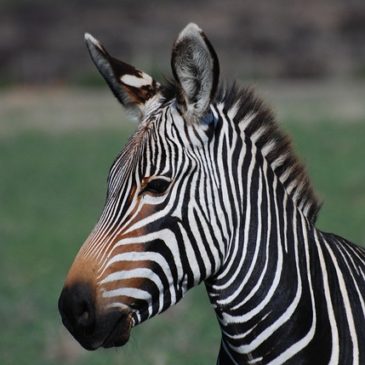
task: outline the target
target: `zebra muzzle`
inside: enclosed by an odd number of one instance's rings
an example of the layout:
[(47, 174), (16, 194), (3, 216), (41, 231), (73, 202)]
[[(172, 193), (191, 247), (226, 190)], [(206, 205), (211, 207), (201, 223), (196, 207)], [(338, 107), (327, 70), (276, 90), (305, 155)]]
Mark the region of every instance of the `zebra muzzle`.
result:
[(58, 302), (59, 311), (64, 325), (78, 342), (87, 350), (94, 350), (100, 347), (105, 347), (105, 348), (122, 346), (128, 341), (132, 324), (131, 313), (127, 310), (122, 310), (112, 309), (106, 312), (98, 313), (96, 306), (95, 296), (90, 285), (82, 283), (76, 283), (63, 289)]

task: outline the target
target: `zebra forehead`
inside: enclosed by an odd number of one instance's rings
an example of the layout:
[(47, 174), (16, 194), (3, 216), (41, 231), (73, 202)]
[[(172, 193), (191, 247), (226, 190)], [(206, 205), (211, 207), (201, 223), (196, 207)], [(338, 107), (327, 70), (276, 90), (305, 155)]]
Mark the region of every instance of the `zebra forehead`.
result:
[(156, 144), (156, 140), (155, 135), (158, 131), (161, 119), (161, 107), (160, 109), (156, 109), (140, 123), (134, 134), (132, 134), (128, 141), (121, 151), (116, 157), (111, 166), (109, 173), (109, 180), (117, 176), (121, 181), (122, 177), (124, 181), (126, 177), (131, 175), (132, 172), (139, 168), (139, 165), (143, 160), (146, 150), (148, 149), (150, 154), (149, 158), (152, 159), (153, 148), (149, 148), (152, 137), (153, 139), (153, 144)]
[(127, 143), (123, 148), (121, 152), (116, 157), (111, 166), (109, 174), (109, 179), (115, 176), (121, 167), (125, 171), (131, 171), (137, 164), (140, 160), (144, 146), (147, 142), (149, 134), (151, 128), (146, 126), (140, 126), (136, 132), (130, 137)]
[(124, 156), (134, 156), (136, 159), (139, 155), (135, 153), (141, 153), (141, 151), (147, 142), (155, 124), (155, 120), (150, 120), (150, 119), (145, 121), (140, 124), (137, 130), (129, 139), (126, 145), (123, 149), (121, 155)]

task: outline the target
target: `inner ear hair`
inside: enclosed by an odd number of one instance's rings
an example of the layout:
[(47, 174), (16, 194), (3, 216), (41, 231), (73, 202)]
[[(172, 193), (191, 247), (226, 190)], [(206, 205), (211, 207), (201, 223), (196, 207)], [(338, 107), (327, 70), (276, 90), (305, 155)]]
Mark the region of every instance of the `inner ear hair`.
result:
[(196, 121), (204, 115), (216, 92), (219, 79), (219, 64), (217, 56), (212, 46), (207, 38), (200, 28), (195, 24), (191, 23), (185, 27), (178, 37), (173, 47), (171, 61), (172, 71), (178, 86), (178, 92), (177, 101), (179, 109), (182, 111), (186, 119), (190, 121)]

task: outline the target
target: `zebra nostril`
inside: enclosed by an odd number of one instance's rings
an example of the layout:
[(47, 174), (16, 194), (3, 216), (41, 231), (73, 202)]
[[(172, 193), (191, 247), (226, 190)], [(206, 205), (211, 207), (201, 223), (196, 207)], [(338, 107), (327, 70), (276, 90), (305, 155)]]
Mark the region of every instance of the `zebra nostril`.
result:
[(58, 303), (59, 309), (64, 325), (72, 332), (85, 331), (92, 332), (95, 322), (95, 311), (93, 302), (91, 289), (90, 286), (83, 284), (78, 284), (63, 289)]
[(74, 317), (79, 327), (85, 327), (83, 328), (89, 327), (92, 321), (91, 308), (90, 304), (87, 300), (83, 300), (79, 303), (76, 303), (76, 305), (74, 309)]

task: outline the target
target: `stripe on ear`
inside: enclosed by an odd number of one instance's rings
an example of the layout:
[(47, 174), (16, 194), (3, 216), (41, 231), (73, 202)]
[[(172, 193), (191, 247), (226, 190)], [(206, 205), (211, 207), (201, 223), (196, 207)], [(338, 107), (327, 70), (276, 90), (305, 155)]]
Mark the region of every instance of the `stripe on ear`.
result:
[(195, 122), (199, 120), (206, 112), (216, 92), (219, 79), (219, 64), (217, 56), (211, 44), (203, 32), (196, 24), (190, 23), (180, 33), (173, 47), (172, 53), (171, 64), (174, 77), (178, 85), (178, 93), (177, 100), (178, 106), (188, 121)]
[(111, 56), (100, 42), (88, 33), (85, 33), (85, 41), (91, 57), (98, 70), (108, 84), (114, 94), (124, 107), (129, 111), (137, 115), (137, 117), (142, 118), (144, 114), (145, 104), (152, 98), (160, 92), (160, 85), (149, 75)]

